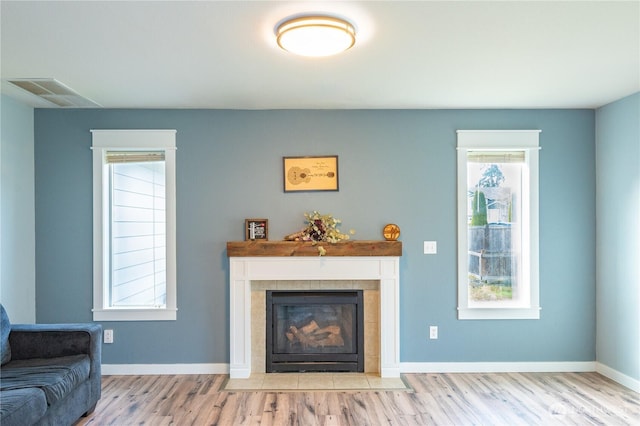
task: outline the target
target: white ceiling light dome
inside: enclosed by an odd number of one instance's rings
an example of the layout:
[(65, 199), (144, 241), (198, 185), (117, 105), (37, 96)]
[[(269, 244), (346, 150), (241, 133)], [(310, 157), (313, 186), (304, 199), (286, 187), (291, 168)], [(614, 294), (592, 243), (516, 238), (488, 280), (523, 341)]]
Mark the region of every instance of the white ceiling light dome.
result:
[(355, 26), (347, 20), (332, 16), (315, 15), (287, 18), (277, 25), (275, 30), (278, 45), (284, 50), (298, 55), (312, 57), (323, 57), (337, 54), (349, 49), (355, 44), (356, 38)]

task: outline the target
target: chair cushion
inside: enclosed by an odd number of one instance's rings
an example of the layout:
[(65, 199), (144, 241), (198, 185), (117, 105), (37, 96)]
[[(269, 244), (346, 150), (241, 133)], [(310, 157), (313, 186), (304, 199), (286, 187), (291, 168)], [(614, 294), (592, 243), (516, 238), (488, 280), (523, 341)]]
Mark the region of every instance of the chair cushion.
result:
[(3, 365), (11, 360), (11, 350), (9, 342), (9, 335), (11, 331), (11, 325), (7, 314), (3, 306), (0, 303), (0, 364)]
[(38, 421), (44, 414), (47, 410), (47, 401), (41, 389), (35, 388), (30, 388), (26, 389), (17, 389), (4, 391), (0, 391), (0, 419), (1, 426), (26, 425), (31, 425)]
[(90, 370), (90, 361), (88, 355), (75, 355), (65, 357), (42, 359), (44, 358), (25, 360), (14, 360), (3, 366), (0, 379), (0, 391), (32, 388), (39, 388), (44, 392), (47, 404), (52, 405), (63, 398), (82, 382), (88, 379)]
[(35, 388), (28, 388), (26, 389), (20, 389), (0, 391), (0, 423), (4, 426), (30, 425), (36, 423), (45, 413), (47, 409), (47, 405), (45, 395), (41, 389)]

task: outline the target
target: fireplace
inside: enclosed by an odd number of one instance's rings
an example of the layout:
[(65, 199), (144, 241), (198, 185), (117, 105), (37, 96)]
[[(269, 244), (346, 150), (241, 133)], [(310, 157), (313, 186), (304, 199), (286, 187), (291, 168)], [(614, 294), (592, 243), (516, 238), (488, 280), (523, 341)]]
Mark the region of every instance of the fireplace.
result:
[(362, 290), (350, 291), (282, 291), (267, 290), (266, 295), (266, 372), (300, 372), (321, 371), (364, 372), (364, 331), (363, 294)]
[[(358, 281), (375, 282), (375, 291), (364, 289), (365, 306), (370, 306), (373, 299), (379, 313), (379, 321), (375, 326), (366, 328), (365, 351), (365, 372), (379, 373), (381, 377), (400, 377), (399, 303), (400, 281), (399, 267), (402, 245), (400, 241), (352, 241), (348, 243), (332, 245), (326, 256), (319, 257), (317, 248), (301, 242), (257, 241), (227, 243), (227, 253), (229, 257), (230, 357), (230, 378), (249, 378), (252, 372), (265, 372), (265, 301), (264, 296), (267, 290), (299, 290), (356, 289)], [(365, 323), (369, 325), (367, 315), (365, 307)], [(262, 303), (252, 303), (260, 297)], [(262, 367), (256, 362), (262, 359)], [(328, 288), (327, 283), (336, 283)], [(376, 297), (367, 297), (368, 292)], [(368, 364), (369, 354), (373, 359)]]

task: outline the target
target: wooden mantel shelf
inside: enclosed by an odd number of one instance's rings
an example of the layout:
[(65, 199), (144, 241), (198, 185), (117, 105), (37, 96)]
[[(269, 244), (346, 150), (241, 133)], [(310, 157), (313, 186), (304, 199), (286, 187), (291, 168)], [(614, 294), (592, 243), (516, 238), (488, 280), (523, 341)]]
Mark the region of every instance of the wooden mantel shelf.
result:
[(318, 246), (322, 246), (326, 252), (325, 256), (402, 256), (402, 243), (399, 241), (355, 240), (343, 241), (335, 244), (327, 243), (319, 243), (314, 246), (311, 242), (293, 241), (273, 241), (256, 240), (252, 241), (227, 242), (227, 257), (253, 257), (257, 256), (268, 257), (311, 256), (319, 256)]

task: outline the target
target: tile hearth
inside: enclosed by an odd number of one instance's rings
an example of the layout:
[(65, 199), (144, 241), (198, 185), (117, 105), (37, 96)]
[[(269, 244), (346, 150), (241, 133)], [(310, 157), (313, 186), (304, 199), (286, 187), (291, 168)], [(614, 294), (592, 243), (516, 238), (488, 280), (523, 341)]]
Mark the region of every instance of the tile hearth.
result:
[(225, 391), (253, 391), (268, 390), (291, 391), (304, 390), (327, 391), (372, 390), (385, 390), (408, 391), (413, 390), (400, 378), (383, 378), (376, 373), (270, 373), (252, 373), (248, 379), (229, 379), (224, 386)]

